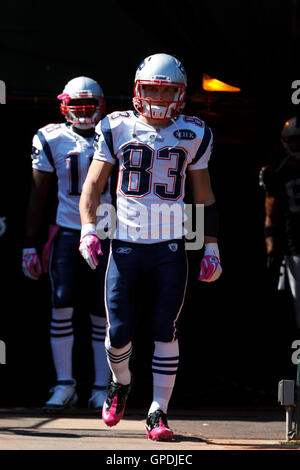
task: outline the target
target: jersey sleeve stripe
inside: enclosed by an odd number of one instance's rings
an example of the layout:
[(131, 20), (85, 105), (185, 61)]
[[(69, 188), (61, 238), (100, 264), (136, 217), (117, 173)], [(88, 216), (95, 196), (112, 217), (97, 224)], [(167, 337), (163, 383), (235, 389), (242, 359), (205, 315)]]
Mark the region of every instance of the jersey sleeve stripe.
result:
[(100, 124), (101, 130), (107, 146), (110, 152), (112, 157), (114, 157), (113, 139), (112, 134), (111, 128), (109, 123), (108, 119), (103, 119)]
[(201, 143), (194, 158), (190, 164), (191, 165), (195, 164), (204, 154), (206, 151), (208, 146), (211, 139), (211, 131), (209, 127), (205, 124), (205, 126), (203, 138)]
[(51, 166), (55, 169), (55, 166), (54, 161), (50, 147), (46, 139), (41, 131), (39, 131), (38, 130), (37, 135), (42, 145), (43, 150)]

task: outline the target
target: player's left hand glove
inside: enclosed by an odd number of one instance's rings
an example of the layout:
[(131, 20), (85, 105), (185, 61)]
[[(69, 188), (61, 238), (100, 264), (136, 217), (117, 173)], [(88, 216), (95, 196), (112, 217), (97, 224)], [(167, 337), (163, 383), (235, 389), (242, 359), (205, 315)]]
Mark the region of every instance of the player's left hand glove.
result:
[(22, 267), (24, 275), (29, 278), (35, 280), (37, 280), (42, 273), (42, 270), (40, 261), (37, 252), (35, 248), (24, 248), (22, 254)]
[(205, 247), (204, 255), (200, 267), (200, 271), (198, 279), (205, 282), (212, 282), (218, 279), (222, 273), (222, 269), (220, 263), (220, 259), (218, 245), (215, 243), (207, 243)]
[(96, 269), (99, 262), (97, 255), (103, 255), (99, 238), (95, 229), (95, 225), (90, 223), (86, 223), (82, 228), (81, 233), (81, 238), (80, 243), (79, 250), (82, 256), (92, 269)]

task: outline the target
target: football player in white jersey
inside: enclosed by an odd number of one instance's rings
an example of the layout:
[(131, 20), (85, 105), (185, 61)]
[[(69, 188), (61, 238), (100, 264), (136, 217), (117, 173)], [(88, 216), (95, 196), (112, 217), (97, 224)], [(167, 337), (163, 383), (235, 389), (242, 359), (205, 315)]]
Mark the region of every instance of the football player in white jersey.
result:
[[(87, 279), (90, 292), (90, 301), (86, 308), (91, 320), (92, 344), (94, 359), (94, 381), (89, 402), (91, 408), (101, 411), (111, 374), (107, 362), (104, 343), (106, 328), (104, 301), (104, 279), (109, 247), (108, 241), (102, 245), (102, 252), (98, 252), (96, 256), (101, 255), (101, 262), (94, 272), (89, 269), (78, 252), (81, 226), (79, 210), (79, 200), (83, 183), (93, 156), (93, 141), (95, 128), (105, 109), (105, 99), (100, 85), (91, 78), (80, 76), (69, 81), (59, 96), (61, 111), (67, 122), (56, 124), (50, 124), (38, 130), (33, 139), (32, 160), (32, 187), (30, 195), (26, 226), (22, 265), (24, 274), (31, 279), (37, 280), (43, 272), (49, 272), (52, 289), (52, 313), (50, 331), (51, 350), (57, 378), (56, 384), (50, 391), (52, 395), (44, 406), (46, 412), (61, 410), (77, 402), (76, 382), (73, 376), (73, 363), (72, 356), (74, 337), (73, 331), (74, 291), (76, 278)], [(50, 227), (48, 240), (42, 252), (42, 261), (37, 251), (37, 243), (46, 201), (49, 196), (52, 178), (55, 173), (57, 180), (57, 196), (58, 202), (55, 222)], [(111, 202), (110, 189), (110, 180), (103, 188), (101, 196), (102, 201)]]
[[(174, 385), (179, 361), (179, 351), (177, 333), (177, 321), (183, 306), (188, 271), (183, 228), (184, 215), (183, 202), (186, 175), (188, 174), (194, 203), (205, 205), (205, 250), (198, 279), (209, 282), (216, 280), (222, 272), (217, 242), (218, 222), (215, 198), (211, 188), (208, 167), (213, 137), (211, 131), (202, 120), (182, 114), (185, 102), (187, 79), (181, 62), (170, 55), (161, 53), (147, 57), (139, 66), (135, 76), (133, 104), (135, 111), (116, 112), (107, 116), (97, 125), (95, 135), (95, 154), (85, 182), (79, 204), (82, 223), (80, 250), (87, 262), (92, 263), (92, 254), (101, 246), (95, 230), (97, 202), (104, 186), (115, 164), (120, 168), (117, 189), (117, 226), (111, 245), (105, 287), (105, 298), (108, 323), (108, 330), (105, 342), (108, 360), (112, 371), (112, 380), (102, 411), (102, 418), (109, 427), (117, 424), (123, 415), (127, 398), (132, 382), (129, 364), (132, 348), (132, 340), (134, 300), (138, 279), (144, 274), (152, 284), (154, 300), (153, 325), (154, 352), (152, 362), (153, 384), (153, 400), (149, 409), (146, 424), (146, 433), (149, 439), (172, 439), (173, 433), (167, 423), (167, 409)], [(173, 214), (168, 220), (165, 216), (168, 212)]]

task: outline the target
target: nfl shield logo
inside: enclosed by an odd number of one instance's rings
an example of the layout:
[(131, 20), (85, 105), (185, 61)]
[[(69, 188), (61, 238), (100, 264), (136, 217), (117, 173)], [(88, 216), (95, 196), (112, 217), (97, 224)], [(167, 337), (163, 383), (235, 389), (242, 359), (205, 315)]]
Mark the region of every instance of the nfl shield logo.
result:
[(171, 243), (168, 245), (169, 247), (172, 252), (176, 252), (178, 247), (178, 244), (176, 243)]

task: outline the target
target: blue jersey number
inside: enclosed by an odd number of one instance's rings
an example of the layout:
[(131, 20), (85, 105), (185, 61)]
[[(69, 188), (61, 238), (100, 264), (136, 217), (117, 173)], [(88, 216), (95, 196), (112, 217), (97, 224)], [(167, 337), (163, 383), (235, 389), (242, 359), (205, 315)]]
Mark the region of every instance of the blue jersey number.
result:
[(181, 196), (182, 192), (182, 188), (183, 176), (182, 171), (184, 163), (186, 158), (186, 154), (184, 150), (180, 148), (171, 149), (165, 148), (158, 151), (157, 159), (162, 160), (171, 160), (172, 156), (175, 156), (177, 160), (176, 167), (174, 168), (169, 168), (168, 173), (168, 177), (172, 178), (173, 182), (173, 187), (171, 191), (167, 191), (168, 184), (155, 184), (155, 188), (154, 193), (162, 199), (166, 199), (177, 200)]
[[(123, 148), (123, 158), (121, 170), (121, 180), (120, 189), (123, 194), (127, 196), (143, 197), (151, 192), (152, 178), (152, 174), (151, 170), (153, 166), (154, 150), (145, 144), (129, 144)], [(182, 195), (182, 189), (183, 175), (182, 171), (186, 157), (186, 153), (184, 149), (180, 148), (168, 148), (168, 147), (157, 150), (156, 160), (171, 160), (175, 155), (176, 167), (169, 167), (167, 176), (173, 181), (172, 190), (167, 190), (168, 184), (154, 184), (154, 194), (163, 199), (176, 200)]]
[[(80, 181), (79, 172), (80, 171), (79, 164), (79, 160), (80, 154), (74, 154), (76, 153), (69, 155), (67, 159), (69, 163), (68, 167), (69, 169), (70, 189), (68, 193), (69, 196), (76, 197), (80, 197), (81, 193), (80, 189), (79, 188), (79, 179)], [(93, 154), (89, 156), (88, 157), (88, 164), (87, 169), (88, 169), (93, 159)], [(105, 194), (108, 188), (108, 182), (107, 182), (101, 194)]]
[(151, 177), (150, 168), (152, 167), (153, 151), (151, 148), (143, 144), (128, 144), (123, 150), (122, 175), (121, 192), (126, 195), (140, 197), (149, 193), (150, 189)]

